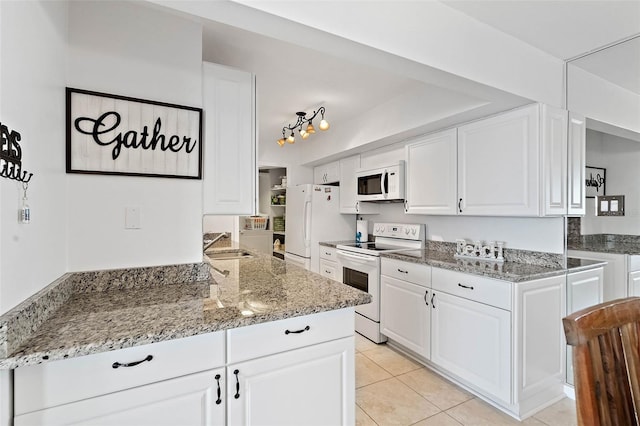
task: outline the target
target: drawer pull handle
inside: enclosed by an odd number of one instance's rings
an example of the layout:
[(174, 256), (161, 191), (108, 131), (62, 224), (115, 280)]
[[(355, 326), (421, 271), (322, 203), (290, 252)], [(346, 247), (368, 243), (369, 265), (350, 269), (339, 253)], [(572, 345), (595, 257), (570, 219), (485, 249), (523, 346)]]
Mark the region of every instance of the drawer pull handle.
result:
[(115, 362), (112, 364), (112, 368), (116, 369), (120, 367), (133, 367), (138, 365), (146, 361), (151, 361), (153, 358), (152, 354), (147, 356), (147, 357), (142, 360), (134, 362), (128, 363), (123, 363)]
[(239, 377), (238, 379), (239, 370), (235, 368), (234, 372), (233, 372), (236, 377), (236, 393), (234, 396), (235, 399), (237, 399), (240, 397), (239, 388), (240, 390)]
[(435, 306), (434, 299), (436, 294), (434, 293), (432, 293), (431, 300), (432, 307), (435, 309), (436, 308)]
[(216, 403), (217, 405), (221, 404), (222, 400), (221, 399), (221, 395), (220, 378), (221, 378), (220, 374), (216, 374), (215, 378), (217, 383), (217, 398)]
[(398, 272), (406, 274), (408, 274), (408, 271), (407, 270), (403, 270), (399, 268), (398, 269), (397, 268)]
[(288, 329), (285, 331), (285, 335), (292, 334), (299, 334), (310, 330), (310, 326), (307, 325), (304, 329), (297, 330), (293, 331), (288, 330)]
[(474, 288), (475, 287), (471, 286), (464, 285), (460, 283), (458, 283), (458, 286), (462, 288), (473, 290)]

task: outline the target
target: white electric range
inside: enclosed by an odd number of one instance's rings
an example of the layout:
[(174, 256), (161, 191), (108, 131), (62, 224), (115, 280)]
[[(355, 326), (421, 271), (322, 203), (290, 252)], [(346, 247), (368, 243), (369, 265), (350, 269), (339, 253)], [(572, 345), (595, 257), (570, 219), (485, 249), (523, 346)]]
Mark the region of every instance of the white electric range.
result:
[(377, 343), (385, 342), (388, 338), (380, 333), (380, 253), (386, 253), (421, 249), (425, 248), (425, 224), (374, 223), (373, 228), (374, 242), (342, 244), (336, 246), (337, 260), (343, 283), (369, 293), (372, 297), (372, 302), (366, 305), (360, 305), (356, 307), (355, 329), (359, 333)]

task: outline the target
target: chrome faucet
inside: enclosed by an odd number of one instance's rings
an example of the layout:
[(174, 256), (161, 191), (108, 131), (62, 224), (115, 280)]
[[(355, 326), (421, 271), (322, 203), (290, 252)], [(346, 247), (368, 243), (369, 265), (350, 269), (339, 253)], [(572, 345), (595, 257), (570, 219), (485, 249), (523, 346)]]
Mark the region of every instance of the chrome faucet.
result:
[(205, 251), (209, 248), (215, 243), (223, 238), (229, 238), (231, 233), (227, 232), (223, 232), (218, 235), (211, 240), (204, 240), (204, 244), (203, 251)]

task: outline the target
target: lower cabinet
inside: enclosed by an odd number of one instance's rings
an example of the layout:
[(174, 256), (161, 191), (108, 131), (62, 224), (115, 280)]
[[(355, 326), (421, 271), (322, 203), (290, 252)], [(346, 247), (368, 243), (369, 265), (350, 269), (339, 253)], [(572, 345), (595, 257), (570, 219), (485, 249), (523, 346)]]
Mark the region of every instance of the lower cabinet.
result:
[(456, 376), (508, 404), (511, 403), (511, 315), (508, 311), (441, 292), (435, 292), (432, 314), (431, 357), (432, 362), (445, 369)]
[(629, 273), (629, 288), (630, 296), (640, 296), (640, 271), (637, 271)]
[(390, 342), (399, 346), (452, 380), (468, 387), (518, 418), (524, 418), (564, 396), (565, 377), (565, 347), (561, 319), (566, 313), (566, 279), (564, 275), (523, 282), (511, 282), (408, 262), (383, 258), (381, 264), (381, 332), (388, 337)]
[(297, 317), (180, 339), (123, 349), (16, 369), (14, 373), (14, 424), (18, 426), (75, 424), (94, 425), (353, 425), (355, 419), (354, 307)]
[(109, 394), (41, 410), (14, 417), (14, 426), (31, 425), (62, 425), (67, 424), (90, 425), (165, 425), (170, 426), (179, 425), (225, 425), (225, 404), (218, 392), (224, 392), (224, 378), (225, 370), (221, 368)]
[(430, 288), (420, 286), (403, 280), (381, 275), (381, 333), (426, 359), (430, 359), (431, 351), (431, 340), (430, 336), (431, 322), (431, 316), (430, 301), (432, 293)]
[(355, 415), (354, 338), (350, 337), (309, 347), (231, 365), (227, 369), (228, 425), (351, 425), (355, 423)]

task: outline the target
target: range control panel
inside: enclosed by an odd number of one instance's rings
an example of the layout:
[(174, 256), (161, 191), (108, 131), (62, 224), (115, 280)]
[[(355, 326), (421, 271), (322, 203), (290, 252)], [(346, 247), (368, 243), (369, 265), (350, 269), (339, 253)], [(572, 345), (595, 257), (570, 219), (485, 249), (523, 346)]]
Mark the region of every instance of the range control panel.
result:
[(387, 223), (375, 223), (373, 227), (373, 235), (375, 236), (397, 238), (413, 240), (424, 240), (425, 236), (425, 224), (409, 224)]

